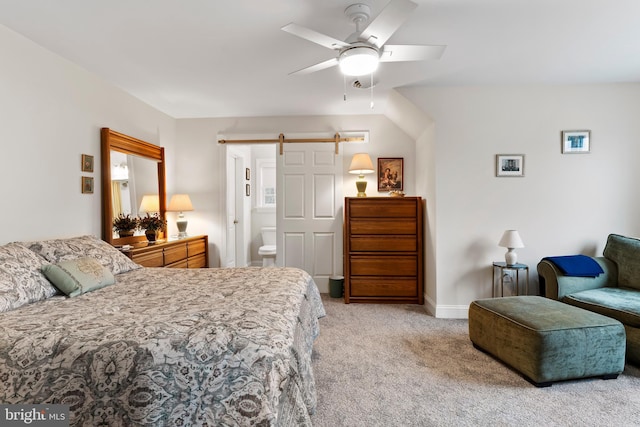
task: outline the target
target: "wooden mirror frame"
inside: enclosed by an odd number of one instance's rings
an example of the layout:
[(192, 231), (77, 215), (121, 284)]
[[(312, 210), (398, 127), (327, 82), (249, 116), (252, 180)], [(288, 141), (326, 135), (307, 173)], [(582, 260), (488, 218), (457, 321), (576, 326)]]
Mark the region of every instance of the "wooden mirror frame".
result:
[[(149, 159), (157, 162), (158, 192), (160, 209), (159, 216), (166, 219), (166, 193), (164, 148), (106, 128), (101, 128), (101, 154), (102, 176), (102, 204), (103, 240), (113, 245), (121, 245), (146, 240), (145, 235), (120, 238), (113, 238), (113, 205), (111, 181), (111, 170), (110, 159), (112, 150)], [(166, 225), (160, 232), (166, 236)]]

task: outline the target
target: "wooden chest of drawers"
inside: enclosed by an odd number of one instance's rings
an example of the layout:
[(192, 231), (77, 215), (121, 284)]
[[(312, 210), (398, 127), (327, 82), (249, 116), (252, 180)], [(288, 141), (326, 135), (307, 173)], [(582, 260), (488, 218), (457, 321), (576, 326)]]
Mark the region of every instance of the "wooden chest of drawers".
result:
[(183, 239), (152, 243), (142, 243), (134, 244), (132, 249), (122, 252), (135, 262), (146, 267), (192, 268), (208, 268), (208, 236), (200, 236), (188, 237)]
[(344, 246), (345, 302), (424, 303), (423, 286), (423, 214), (422, 199), (418, 197), (369, 197), (365, 198), (346, 198), (344, 210), (345, 214), (345, 231)]

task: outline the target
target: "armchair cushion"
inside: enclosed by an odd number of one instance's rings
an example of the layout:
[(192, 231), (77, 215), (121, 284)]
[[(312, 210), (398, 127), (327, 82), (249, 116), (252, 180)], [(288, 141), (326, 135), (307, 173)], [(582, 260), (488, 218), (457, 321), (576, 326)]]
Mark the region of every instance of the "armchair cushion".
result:
[(619, 287), (633, 288), (640, 291), (640, 240), (635, 238), (627, 237), (615, 234), (610, 234), (607, 239), (607, 243), (604, 250), (603, 255), (614, 262), (617, 266), (618, 272), (617, 282)]
[(567, 295), (561, 300), (563, 302), (616, 319), (626, 325), (633, 327), (640, 328), (640, 293), (636, 289), (624, 288), (604, 287), (606, 288), (592, 289)]

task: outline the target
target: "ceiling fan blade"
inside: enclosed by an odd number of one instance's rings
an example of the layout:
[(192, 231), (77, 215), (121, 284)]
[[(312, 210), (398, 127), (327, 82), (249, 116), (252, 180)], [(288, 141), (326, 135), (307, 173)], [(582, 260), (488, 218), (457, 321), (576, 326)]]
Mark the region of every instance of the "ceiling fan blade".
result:
[(291, 22), (280, 29), (284, 31), (299, 37), (331, 49), (338, 50), (349, 45), (349, 44), (339, 40)]
[(305, 68), (300, 70), (289, 73), (289, 75), (302, 75), (312, 73), (318, 71), (338, 65), (338, 58), (334, 58)]
[(384, 45), (380, 58), (380, 62), (420, 61), (421, 60), (435, 60), (440, 59), (446, 48), (446, 45)]
[(373, 44), (380, 49), (384, 44), (409, 16), (413, 10), (417, 7), (417, 4), (409, 0), (391, 0), (380, 13), (362, 32), (359, 37), (359, 40)]

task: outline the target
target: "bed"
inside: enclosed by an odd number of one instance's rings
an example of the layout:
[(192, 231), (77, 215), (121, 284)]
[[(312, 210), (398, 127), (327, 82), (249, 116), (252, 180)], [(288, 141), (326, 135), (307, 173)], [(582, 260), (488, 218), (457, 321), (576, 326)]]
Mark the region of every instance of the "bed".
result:
[[(71, 425), (224, 425), (307, 426), (317, 403), (311, 361), (312, 344), (319, 332), (318, 319), (325, 314), (316, 285), (306, 271), (290, 268), (167, 269), (139, 267), (110, 245), (90, 236), (35, 242), (11, 243), (0, 247), (0, 402), (11, 404), (63, 404), (69, 406)], [(70, 284), (79, 287), (71, 297), (59, 293)], [(51, 271), (68, 273), (67, 282), (60, 284)], [(92, 285), (82, 274), (96, 278)]]

